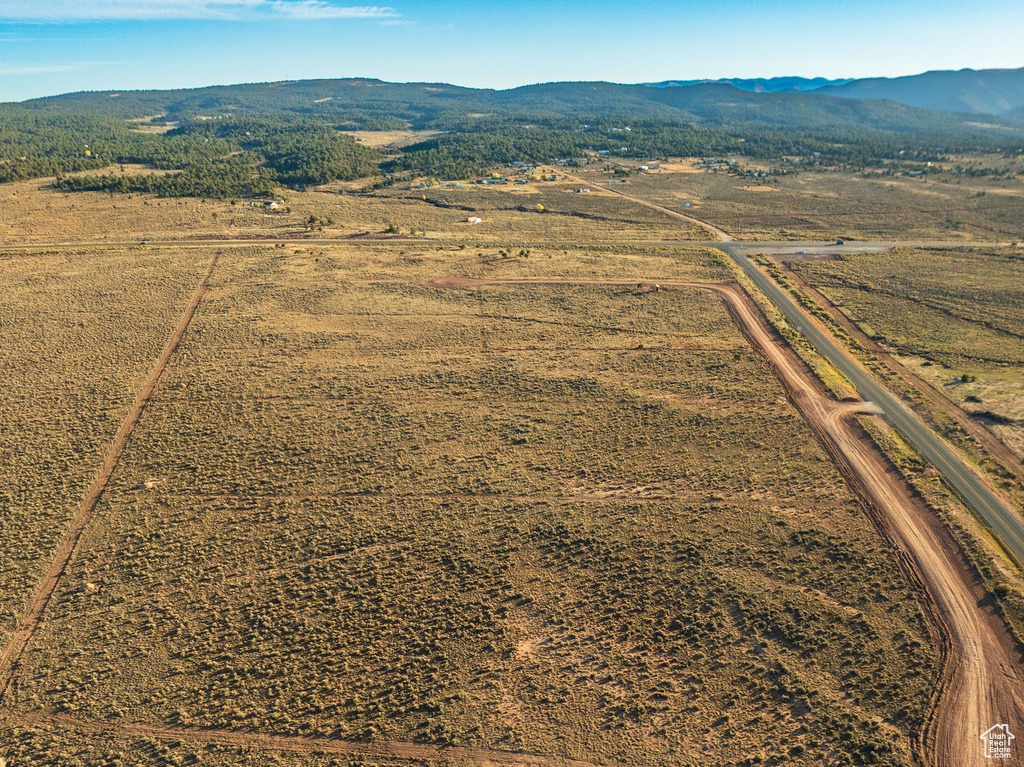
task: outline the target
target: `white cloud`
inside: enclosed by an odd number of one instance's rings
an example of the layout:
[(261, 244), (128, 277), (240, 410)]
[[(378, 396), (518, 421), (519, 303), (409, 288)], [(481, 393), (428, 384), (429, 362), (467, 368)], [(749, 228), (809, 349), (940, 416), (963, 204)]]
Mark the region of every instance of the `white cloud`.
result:
[(264, 1), (261, 0), (176, 0), (8, 0), (0, 3), (0, 18), (7, 20), (17, 20), (43, 22), (64, 22), (110, 20), (135, 20), (189, 18), (230, 18), (236, 12)]
[(254, 20), (273, 17), (306, 20), (357, 18), (392, 18), (400, 15), (390, 7), (364, 6), (341, 6), (327, 0), (0, 0), (0, 20), (50, 23), (115, 20), (201, 19)]
[(271, 7), (274, 12), (291, 18), (304, 20), (348, 18), (390, 18), (398, 16), (397, 12), (389, 7), (368, 6), (348, 7), (337, 6), (323, 0), (275, 0)]

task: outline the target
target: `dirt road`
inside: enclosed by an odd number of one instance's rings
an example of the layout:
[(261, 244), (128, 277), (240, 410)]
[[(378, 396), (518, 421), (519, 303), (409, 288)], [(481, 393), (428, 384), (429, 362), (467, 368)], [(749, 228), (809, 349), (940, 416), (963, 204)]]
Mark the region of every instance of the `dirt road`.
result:
[[(938, 767), (980, 767), (986, 764), (980, 734), (995, 724), (1008, 724), (1012, 732), (1024, 733), (1024, 657), (979, 578), (935, 514), (914, 497), (902, 479), (850, 417), (857, 412), (875, 413), (872, 403), (838, 403), (828, 397), (814, 377), (765, 320), (751, 300), (736, 284), (657, 281), (664, 288), (683, 287), (716, 291), (751, 345), (762, 355), (849, 482), (882, 535), (893, 542), (910, 582), (920, 585), (921, 602), (942, 647), (942, 673), (935, 692), (933, 709), (916, 746), (923, 762)], [(447, 755), (480, 764), (585, 767), (582, 762), (482, 749), (440, 748), (410, 743), (365, 743), (242, 732), (166, 727), (159, 724), (73, 723), (83, 728), (132, 736), (174, 738), (278, 750), (390, 756), (413, 759)], [(0, 699), (9, 689), (19, 661), (43, 618), (43, 614), (71, 559), (80, 538), (130, 436), (202, 298), (215, 265), (215, 258), (110, 448), (101, 471), (85, 497), (51, 567), (37, 588), (29, 611), (0, 661)], [(570, 284), (633, 286), (637, 280), (482, 280), (445, 277), (428, 283), (435, 287), (453, 289), (502, 284), (535, 285)]]
[(939, 392), (929, 383), (903, 365), (890, 353), (862, 331), (838, 306), (808, 283), (781, 260), (775, 262), (789, 279), (811, 298), (841, 327), (887, 366), (918, 390), (937, 409), (953, 418), (960, 426), (980, 443), (986, 451), (1003, 464), (1005, 468), (1024, 480), (1024, 463), (997, 435), (990, 431), (982, 424), (972, 419), (969, 414)]
[[(734, 285), (658, 281), (658, 285), (709, 289), (718, 293), (751, 345), (763, 356), (853, 488), (881, 534), (898, 547), (901, 564), (912, 582), (920, 585), (923, 606), (935, 629), (942, 652), (942, 674), (936, 689), (933, 709), (917, 743), (922, 762), (939, 767), (981, 767), (986, 764), (980, 735), (995, 724), (1008, 724), (1012, 733), (1024, 733), (1024, 648), (1017, 644), (979, 577), (941, 521), (914, 494), (883, 455), (850, 417), (857, 412), (878, 413), (873, 403), (838, 403), (830, 398), (788, 346), (783, 345), (747, 295)], [(457, 288), (493, 284), (570, 284), (576, 281), (511, 280), (495, 281), (454, 278), (430, 281), (436, 287)], [(586, 281), (582, 284), (633, 285), (633, 281)]]
[(1024, 564), (1024, 520), (1010, 501), (992, 487), (988, 479), (978, 472), (918, 417), (916, 413), (883, 385), (855, 359), (845, 351), (824, 327), (799, 307), (796, 301), (737, 247), (726, 243), (715, 246), (725, 252), (775, 305), (790, 324), (796, 328), (818, 353), (849, 379), (861, 396), (875, 402), (885, 413), (887, 419), (914, 448), (936, 469), (967, 505), (986, 525), (998, 540), (1008, 556)]
[[(285, 752), (335, 754), (409, 760), (448, 759), (457, 764), (471, 763), (487, 767), (597, 767), (591, 763), (571, 759), (472, 747), (442, 746), (401, 741), (351, 741), (325, 737), (291, 736), (207, 728), (152, 725), (118, 721), (92, 721), (80, 720), (61, 714), (24, 716), (15, 721), (22, 726), (42, 725), (60, 728), (69, 732), (136, 738), (155, 738), (202, 745), (211, 744)], [(602, 767), (616, 767), (617, 763), (611, 760), (601, 760)]]
[(218, 259), (215, 255), (196, 291), (139, 393), (130, 412), (117, 431), (98, 474), (84, 496), (67, 532), (42, 580), (37, 585), (27, 611), (20, 619), (0, 660), (0, 705), (3, 701), (17, 672), (19, 663), (43, 619), (44, 612), (59, 585), (74, 554), (82, 535), (136, 425), (171, 357), (177, 348), (205, 292)]
[[(608, 185), (602, 184), (600, 188), (605, 191), (631, 201), (645, 207), (656, 210), (670, 216), (704, 228), (717, 238), (721, 242), (733, 242), (734, 238), (719, 228), (709, 223), (642, 199), (631, 196), (612, 188)], [(567, 178), (578, 183), (595, 185), (593, 182), (577, 177), (560, 170), (559, 172)], [(557, 172), (549, 168), (547, 172)]]

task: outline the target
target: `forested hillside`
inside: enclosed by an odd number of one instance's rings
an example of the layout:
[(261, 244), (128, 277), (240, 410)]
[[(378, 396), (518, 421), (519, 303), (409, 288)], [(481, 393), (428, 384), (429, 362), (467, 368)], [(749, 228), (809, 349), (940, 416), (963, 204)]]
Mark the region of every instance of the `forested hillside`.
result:
[(620, 117), (635, 120), (687, 121), (725, 127), (748, 125), (773, 126), (799, 130), (840, 127), (901, 132), (944, 131), (985, 138), (984, 131), (963, 114), (938, 114), (929, 110), (898, 104), (834, 98), (821, 93), (754, 93), (725, 84), (707, 83), (685, 87), (665, 88), (597, 82), (562, 82), (526, 86), (502, 91), (465, 88), (439, 83), (391, 83), (367, 79), (340, 79), (209, 87), (192, 90), (76, 93), (24, 102), (30, 108), (135, 119), (160, 115), (173, 122), (201, 117), (290, 114), (321, 118), (347, 129), (379, 130), (406, 127), (447, 130), (478, 118), (498, 117), (530, 119)]
[[(251, 117), (188, 122), (162, 136), (132, 130), (124, 120), (90, 115), (69, 115), (9, 106), (0, 108), (0, 182), (54, 175), (58, 187), (70, 190), (95, 190), (151, 192), (165, 196), (196, 196), (219, 197), (267, 194), (279, 185), (297, 186), (364, 177), (376, 174), (382, 156), (322, 121), (297, 116), (266, 119)], [(123, 163), (142, 163), (161, 170), (176, 170), (180, 173), (124, 176), (111, 174), (67, 176), (75, 171), (96, 170)]]
[(824, 89), (819, 93), (853, 99), (886, 99), (933, 110), (949, 110), (957, 112), (1003, 115), (1013, 117), (1013, 110), (1024, 109), (1024, 69), (990, 70), (963, 69), (958, 71), (935, 71), (907, 77), (862, 79)]
[[(547, 162), (599, 152), (637, 159), (731, 153), (759, 159), (812, 154), (816, 165), (858, 168), (891, 158), (933, 160), (942, 154), (974, 150), (1020, 152), (1024, 146), (1024, 126), (993, 118), (983, 123), (958, 114), (929, 111), (883, 101), (861, 101), (808, 94), (752, 93), (719, 83), (682, 88), (658, 88), (600, 83), (551, 83), (502, 91), (478, 90), (440, 84), (395, 84), (374, 80), (329, 80), (203, 88), (195, 90), (73, 94), (0, 107), (0, 182), (52, 175), (61, 189), (153, 193), (164, 196), (234, 197), (271, 194), (279, 186), (299, 187), (388, 173), (461, 179), (512, 161)], [(421, 128), (442, 134), (387, 155), (359, 143), (343, 131), (356, 128), (367, 130)], [(101, 171), (122, 163), (137, 163), (173, 173), (129, 175)], [(162, 134), (136, 130), (140, 118), (171, 129)]]

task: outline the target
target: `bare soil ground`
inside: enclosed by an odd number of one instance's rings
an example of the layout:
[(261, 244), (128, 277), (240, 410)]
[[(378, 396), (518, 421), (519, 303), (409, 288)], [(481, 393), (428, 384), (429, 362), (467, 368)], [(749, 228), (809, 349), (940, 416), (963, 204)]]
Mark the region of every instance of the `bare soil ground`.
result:
[[(554, 240), (566, 242), (648, 240), (708, 240), (706, 229), (653, 209), (642, 210), (614, 195), (574, 195), (569, 182), (540, 183), (527, 199), (513, 187), (485, 187), (467, 183), (462, 189), (432, 188), (423, 190), (400, 188), (377, 191), (360, 191), (351, 184), (338, 183), (302, 192), (287, 189), (278, 208), (270, 209), (250, 200), (164, 199), (142, 194), (64, 193), (54, 189), (49, 178), (6, 184), (0, 191), (0, 236), (7, 242), (23, 244), (39, 243), (114, 242), (153, 240), (339, 238), (372, 236), (395, 230), (434, 240), (458, 240), (464, 242)], [(125, 174), (158, 172), (135, 166), (126, 166)], [(311, 215), (323, 223), (313, 232), (305, 225)], [(481, 217), (481, 224), (469, 224), (468, 217)], [(545, 207), (542, 213), (535, 208), (538, 202)]]
[[(629, 177), (625, 185), (613, 185), (631, 195), (679, 211), (688, 202), (687, 213), (715, 224), (739, 240), (824, 240), (843, 237), (865, 240), (960, 240), (1007, 241), (1023, 239), (1020, 194), (1024, 189), (1019, 179), (966, 179), (945, 175), (923, 179), (847, 172), (800, 172), (756, 180), (724, 170), (692, 173), (641, 173)], [(610, 178), (599, 169), (602, 165), (592, 165), (577, 173), (590, 184)]]
[(408, 130), (404, 131), (396, 130), (394, 131), (343, 131), (365, 145), (376, 148), (400, 148), (436, 137), (443, 134), (436, 131), (416, 131)]
[[(848, 420), (855, 413), (873, 413), (870, 403), (839, 404), (829, 398), (787, 347), (780, 344), (745, 294), (733, 284), (661, 281), (658, 288), (648, 279), (649, 289), (701, 288), (718, 293), (753, 346), (763, 356), (850, 481), (882, 533), (899, 547), (908, 576), (922, 586), (922, 596), (945, 646), (942, 682), (936, 693), (936, 706), (921, 737), (921, 757), (936, 764), (981, 765), (982, 759), (975, 737), (993, 723), (1009, 723), (1014, 730), (1022, 725), (1024, 679), (1021, 675), (1021, 648), (1013, 642), (995, 605), (987, 599), (980, 581), (934, 514), (917, 500), (870, 443)], [(78, 541), (132, 431), (203, 296), (215, 259), (125, 421), (46, 578), (40, 583), (30, 611), (0, 661), (5, 691), (75, 550)], [(206, 735), (184, 728), (128, 724), (116, 725), (124, 735), (206, 738), (208, 742), (264, 746), (282, 750), (400, 756), (420, 758), (441, 754), (436, 748), (392, 742), (369, 746), (336, 739), (282, 738), (273, 734), (204, 730)], [(455, 277), (429, 280), (431, 287), (461, 289), (492, 285), (636, 285), (635, 280), (480, 279)], [(555, 764), (534, 757), (470, 748), (463, 752), (444, 751), (465, 759), (502, 764)]]
[[(881, 534), (894, 544), (909, 581), (919, 586), (922, 600), (944, 651), (941, 682), (935, 692), (934, 707), (918, 742), (918, 759), (934, 765), (983, 765), (978, 735), (994, 723), (1008, 723), (1013, 731), (1024, 731), (1024, 680), (1021, 649), (1011, 638), (997, 605), (987, 595), (981, 581), (934, 513), (918, 500), (851, 418), (872, 411), (870, 403), (838, 403), (827, 397), (805, 367), (775, 335), (748, 298), (737, 286), (710, 282), (658, 280), (659, 289), (694, 288), (715, 291), (756, 351), (764, 358), (856, 492)], [(239, 731), (220, 728), (137, 724), (123, 721), (107, 725), (32, 713), (49, 721), (119, 733), (131, 737), (190, 738), (198, 742), (258, 747), (302, 753), (317, 752), (430, 760), (455, 758), (479, 764), (528, 765), (583, 765), (588, 764), (482, 748), (443, 748), (384, 739), (372, 742)], [(43, 617), (127, 443), (205, 293), (216, 257), (108, 451), (99, 475), (84, 498), (68, 534), (35, 593), (31, 606), (0, 659), (0, 701), (9, 690)], [(502, 285), (586, 285), (633, 286), (638, 279), (519, 279), (496, 276), (492, 279), (460, 277), (430, 279), (430, 288), (460, 289)], [(726, 232), (659, 205), (615, 192), (618, 196), (693, 225), (705, 227), (724, 240)], [(518, 642), (525, 662), (535, 660), (546, 637), (531, 634)], [(579, 324), (583, 328), (630, 336), (628, 328)], [(616, 491), (599, 487), (582, 490), (580, 497), (610, 496)], [(307, 325), (302, 332), (315, 336), (331, 329), (326, 318), (317, 326)], [(547, 320), (510, 316), (503, 319), (543, 325)], [(295, 281), (295, 301), (320, 300), (300, 291)], [(522, 715), (514, 700), (504, 713), (508, 718)], [(499, 334), (490, 340), (481, 332), (484, 348), (503, 342)], [(516, 265), (504, 264), (499, 274), (513, 273)], [(633, 488), (637, 497), (645, 497), (647, 486)], [(28, 227), (24, 212), (16, 223)], [(553, 326), (568, 327), (571, 323), (552, 321)], [(653, 289), (653, 280), (639, 280)], [(387, 327), (377, 329), (386, 338)]]
[[(733, 241), (733, 237), (714, 225), (702, 220), (689, 216), (640, 198), (632, 196), (609, 186), (602, 190), (615, 195), (660, 212), (672, 217), (703, 228), (707, 230), (718, 240), (724, 242)], [(566, 174), (568, 178), (581, 183), (587, 183), (583, 178)]]
[[(932, 649), (896, 646), (928, 635), (902, 579), (832, 466), (714, 295), (703, 290), (642, 289), (638, 273), (651, 258), (612, 253), (590, 264), (561, 256), (484, 263), (455, 249), (400, 255), (339, 248), (296, 255), (269, 248), (231, 249), (127, 451), (23, 670), (11, 704), (22, 712), (58, 708), (81, 720), (167, 724), (166, 744), (202, 729), (248, 732), (257, 748), (265, 734), (303, 736), (342, 744), (426, 741), (525, 754), (559, 754), (582, 761), (673, 765), (715, 758), (717, 718), (728, 709), (754, 738), (729, 746), (730, 759), (787, 752), (775, 740), (838, 737), (830, 711), (849, 716), (866, 744), (892, 744), (891, 759), (906, 753), (906, 717), (872, 727), (866, 713), (892, 708), (875, 693), (906, 697), (915, 721), (926, 703)], [(471, 274), (622, 274), (617, 286), (552, 284), (457, 292), (427, 288), (407, 275), (438, 273), (455, 263)], [(693, 547), (704, 552), (723, 536), (722, 524), (737, 530), (734, 551), (712, 585), (737, 597), (715, 598), (673, 624), (674, 611), (707, 588), (676, 564), (689, 527), (714, 537)], [(875, 643), (886, 659), (862, 658), (873, 680), (847, 679), (822, 637), (835, 635), (852, 655)], [(696, 250), (684, 261), (674, 252), (656, 267), (694, 282), (725, 277)], [(649, 624), (621, 611), (665, 604), (663, 638), (637, 636)], [(502, 578), (509, 580), (509, 615), (492, 638), (487, 617), (471, 622), (472, 611), (504, 605)], [(801, 684), (822, 690), (814, 709), (777, 698), (778, 683), (802, 697)], [(640, 416), (615, 451), (608, 450), (608, 425)], [(489, 554), (520, 527), (536, 538), (510, 540), (511, 568)], [(839, 560), (805, 573), (818, 550), (804, 535), (834, 551)], [(444, 619), (440, 652), (418, 643)], [(429, 731), (420, 730), (420, 706), (439, 707)], [(698, 649), (695, 679), (675, 667)], [(780, 422), (785, 435), (777, 450), (762, 443)], [(371, 587), (381, 611), (346, 589)], [(708, 703), (749, 693), (756, 705)], [(470, 579), (468, 600), (451, 587), (451, 578)], [(133, 490), (147, 477), (167, 478), (148, 492)], [(361, 685), (373, 689), (366, 702), (347, 703)], [(428, 531), (444, 524), (439, 554)], [(78, 582), (100, 582), (95, 594), (76, 591)], [(733, 502), (751, 522), (730, 523)], [(631, 448), (635, 439), (655, 440), (648, 449)], [(653, 412), (684, 423), (648, 421)], [(576, 448), (581, 427), (595, 434)], [(881, 573), (884, 584), (856, 585)]]

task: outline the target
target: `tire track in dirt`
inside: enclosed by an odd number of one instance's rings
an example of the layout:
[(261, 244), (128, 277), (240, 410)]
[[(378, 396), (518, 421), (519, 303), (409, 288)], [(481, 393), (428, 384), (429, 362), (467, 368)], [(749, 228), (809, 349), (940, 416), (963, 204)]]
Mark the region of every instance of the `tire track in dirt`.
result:
[[(944, 523), (922, 502), (860, 427), (849, 421), (856, 412), (875, 413), (874, 403), (838, 403), (831, 399), (802, 362), (769, 325), (748, 295), (734, 284), (658, 281), (658, 286), (709, 289), (720, 295), (736, 324), (768, 364), (853, 489), (881, 535), (894, 545), (900, 563), (912, 585), (917, 586), (923, 608), (937, 636), (940, 652), (940, 673), (933, 693), (931, 709), (919, 735), (915, 750), (920, 762), (938, 767), (981, 767), (987, 763), (979, 736), (992, 725), (1008, 724), (1012, 733), (1024, 732), (1024, 649), (1016, 642), (994, 600)], [(567, 280), (480, 280), (465, 278), (443, 278), (427, 282), (434, 287), (459, 288), (506, 284), (577, 284), (617, 286), (637, 281)]]
[[(401, 741), (351, 741), (324, 737), (281, 735), (228, 730), (143, 724), (118, 721), (83, 721), (61, 714), (32, 714), (11, 721), (12, 725), (31, 726), (35, 724), (56, 726), (64, 730), (94, 735), (181, 740), (193, 744), (209, 744), (285, 752), (335, 754), (416, 760), (436, 759), (447, 757), (462, 763), (471, 762), (486, 767), (598, 767), (593, 763), (566, 758), (462, 746), (441, 746)], [(601, 767), (616, 767), (617, 763), (611, 760), (602, 760)]]
[(14, 680), (21, 660), (43, 620), (44, 614), (74, 555), (80, 540), (107, 485), (125, 447), (171, 357), (175, 352), (207, 289), (208, 283), (219, 258), (219, 253), (213, 259), (177, 326), (172, 333), (155, 365), (142, 387), (129, 413), (116, 433), (98, 474), (84, 496), (63, 540), (57, 550), (46, 573), (36, 586), (28, 610), (21, 618), (0, 658), (0, 704), (1, 706)]

